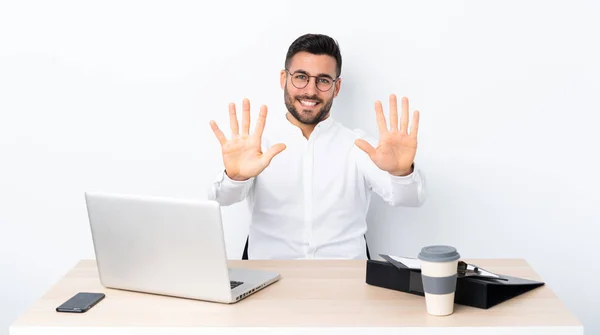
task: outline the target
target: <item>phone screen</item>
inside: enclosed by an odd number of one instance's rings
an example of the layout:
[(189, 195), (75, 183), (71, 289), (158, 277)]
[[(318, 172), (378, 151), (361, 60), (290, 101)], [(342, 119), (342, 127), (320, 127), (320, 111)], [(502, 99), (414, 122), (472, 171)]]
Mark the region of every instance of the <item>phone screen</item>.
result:
[(56, 308), (56, 312), (68, 312), (83, 313), (87, 311), (95, 305), (105, 297), (105, 294), (101, 293), (96, 293), (80, 292), (75, 295), (65, 302)]

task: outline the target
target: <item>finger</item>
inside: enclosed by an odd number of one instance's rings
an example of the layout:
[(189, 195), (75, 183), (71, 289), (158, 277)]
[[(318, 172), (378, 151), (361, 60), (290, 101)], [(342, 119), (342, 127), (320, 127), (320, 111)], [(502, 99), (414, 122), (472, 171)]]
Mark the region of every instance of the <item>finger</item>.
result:
[(281, 153), (285, 148), (286, 150), (286, 145), (282, 143), (279, 143), (274, 145), (265, 152), (264, 156), (268, 163), (270, 164), (271, 160), (278, 154)]
[(230, 126), (232, 134), (232, 136), (240, 134), (239, 133), (239, 127), (236, 112), (236, 108), (234, 103), (230, 103), (229, 106), (229, 110)]
[(380, 134), (387, 132), (387, 128), (385, 118), (383, 111), (382, 105), (380, 101), (375, 101), (376, 118)]
[(262, 105), (260, 110), (255, 129), (255, 134), (260, 138), (262, 137), (263, 131), (266, 123), (267, 107), (266, 105)]
[(215, 121), (211, 120), (210, 123), (210, 125), (215, 135), (219, 141), (222, 146), (226, 141), (226, 138), (222, 131), (220, 130)]
[(371, 144), (366, 141), (362, 139), (359, 139), (355, 140), (355, 145), (360, 149), (369, 155), (369, 157), (371, 157), (375, 154), (375, 150)]
[(410, 134), (408, 134), (412, 137), (416, 138), (418, 134), (418, 130), (420, 113), (417, 109), (413, 113), (413, 118), (411, 126)]
[(249, 135), (250, 121), (250, 103), (248, 99), (247, 98), (243, 100), (243, 106), (242, 104), (243, 109), (242, 122), (242, 135)]
[(396, 96), (393, 94), (389, 97), (390, 111), (389, 115), (390, 121), (390, 131), (397, 131), (398, 129), (398, 115), (397, 104), (397, 100)]
[(407, 133), (408, 131), (409, 118), (408, 117), (408, 100), (405, 96), (402, 99), (402, 111), (400, 123), (400, 132), (403, 133)]

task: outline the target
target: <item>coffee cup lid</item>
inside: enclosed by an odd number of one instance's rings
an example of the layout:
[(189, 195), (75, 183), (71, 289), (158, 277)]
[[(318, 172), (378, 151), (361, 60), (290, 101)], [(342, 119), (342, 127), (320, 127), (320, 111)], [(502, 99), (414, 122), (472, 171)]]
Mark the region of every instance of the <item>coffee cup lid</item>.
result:
[(430, 246), (423, 247), (421, 251), (418, 256), (419, 259), (430, 262), (447, 262), (457, 260), (461, 257), (460, 256), (455, 247), (444, 245), (434, 245)]

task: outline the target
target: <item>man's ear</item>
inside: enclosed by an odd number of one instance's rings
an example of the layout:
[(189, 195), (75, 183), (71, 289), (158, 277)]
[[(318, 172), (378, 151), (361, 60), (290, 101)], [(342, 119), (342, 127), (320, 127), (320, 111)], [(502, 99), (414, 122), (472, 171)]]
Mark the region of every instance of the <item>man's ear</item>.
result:
[(338, 97), (337, 96), (341, 88), (342, 79), (341, 77), (336, 81), (334, 91), (334, 97)]
[(282, 89), (284, 89), (286, 80), (286, 72), (285, 70), (281, 70), (280, 75), (280, 85)]

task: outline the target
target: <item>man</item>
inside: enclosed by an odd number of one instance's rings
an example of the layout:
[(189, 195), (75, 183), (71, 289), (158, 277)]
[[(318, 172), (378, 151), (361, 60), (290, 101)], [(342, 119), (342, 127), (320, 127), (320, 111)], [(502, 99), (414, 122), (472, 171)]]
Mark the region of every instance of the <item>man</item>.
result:
[(210, 125), (221, 145), (224, 168), (211, 187), (208, 197), (225, 206), (247, 199), (251, 215), (251, 221), (245, 255), (250, 259), (278, 259), (327, 258), (364, 259), (368, 257), (365, 236), (367, 229), (366, 218), (372, 190), (393, 206), (421, 206), (425, 197), (424, 181), (414, 163), (417, 147), (419, 112), (414, 111), (413, 120), (409, 130), (408, 100), (403, 97), (399, 122), (396, 97), (390, 95), (389, 126), (385, 119), (381, 102), (374, 103), (379, 131), (379, 143), (365, 140), (364, 132), (351, 130), (336, 122), (330, 114), (330, 109), (341, 88), (341, 71), (342, 59), (337, 42), (325, 35), (307, 34), (298, 38), (290, 45), (280, 77), (287, 113), (265, 132), (267, 106), (261, 106), (254, 133), (250, 133), (250, 102), (245, 98), (242, 104), (242, 121), (240, 129), (234, 103), (229, 104), (231, 137), (227, 139), (213, 120)]

